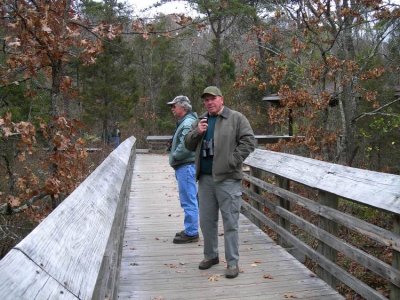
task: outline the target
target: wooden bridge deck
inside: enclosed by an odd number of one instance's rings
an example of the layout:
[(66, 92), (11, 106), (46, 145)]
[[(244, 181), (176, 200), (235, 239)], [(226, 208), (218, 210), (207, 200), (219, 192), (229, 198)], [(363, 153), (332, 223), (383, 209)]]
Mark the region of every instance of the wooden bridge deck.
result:
[(153, 300), (186, 299), (344, 299), (340, 295), (274, 242), (246, 218), (241, 215), (240, 224), (240, 266), (241, 272), (236, 279), (225, 279), (224, 274), (225, 266), (223, 244), (223, 235), (220, 236), (220, 264), (203, 271), (198, 269), (198, 264), (202, 259), (202, 239), (197, 243), (178, 245), (172, 243), (173, 235), (182, 229), (183, 213), (179, 205), (177, 190), (173, 169), (168, 166), (168, 159), (167, 155), (138, 154), (135, 163), (125, 232), (119, 283), (118, 299), (149, 299)]

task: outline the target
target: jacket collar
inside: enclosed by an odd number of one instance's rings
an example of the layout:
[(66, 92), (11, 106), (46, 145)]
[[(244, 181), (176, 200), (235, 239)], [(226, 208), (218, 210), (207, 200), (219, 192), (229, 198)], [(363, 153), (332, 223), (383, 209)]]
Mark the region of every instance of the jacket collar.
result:
[[(224, 106), (223, 108), (217, 116), (220, 116), (224, 118), (229, 118), (229, 117), (231, 114), (231, 109), (227, 108), (229, 107)], [(203, 114), (199, 117), (208, 117), (208, 113), (207, 112)]]
[(231, 110), (225, 106), (224, 106), (222, 110), (219, 115), (224, 118), (226, 119), (230, 117), (229, 116), (231, 115)]

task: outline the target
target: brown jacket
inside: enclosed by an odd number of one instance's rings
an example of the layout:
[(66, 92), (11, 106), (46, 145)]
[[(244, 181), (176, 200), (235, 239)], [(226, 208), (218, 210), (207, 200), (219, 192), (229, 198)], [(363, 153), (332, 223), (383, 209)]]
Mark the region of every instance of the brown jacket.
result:
[[(218, 182), (227, 179), (242, 179), (242, 164), (249, 154), (255, 150), (255, 139), (254, 134), (249, 122), (245, 116), (239, 112), (224, 107), (216, 122), (214, 132), (214, 142), (213, 175), (214, 181)], [(200, 154), (202, 142), (204, 135), (199, 133), (197, 129), (197, 121), (192, 125), (192, 130), (185, 136), (185, 147), (191, 151), (196, 151), (195, 161), (196, 167), (196, 178), (198, 181), (200, 174)]]

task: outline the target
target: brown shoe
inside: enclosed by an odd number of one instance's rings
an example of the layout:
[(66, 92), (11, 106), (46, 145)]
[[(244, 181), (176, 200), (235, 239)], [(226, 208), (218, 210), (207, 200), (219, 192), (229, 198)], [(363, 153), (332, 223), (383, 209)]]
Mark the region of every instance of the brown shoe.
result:
[(216, 258), (210, 259), (205, 259), (201, 261), (199, 265), (199, 269), (204, 270), (211, 268), (213, 265), (218, 264), (219, 264), (219, 257), (217, 256)]
[(239, 269), (237, 265), (235, 266), (228, 266), (225, 272), (225, 277), (228, 278), (232, 279), (233, 278), (237, 277), (239, 273)]
[(178, 244), (182, 244), (196, 242), (199, 240), (199, 235), (193, 236), (189, 236), (184, 233), (178, 236), (175, 236), (174, 240), (173, 238), (173, 243)]

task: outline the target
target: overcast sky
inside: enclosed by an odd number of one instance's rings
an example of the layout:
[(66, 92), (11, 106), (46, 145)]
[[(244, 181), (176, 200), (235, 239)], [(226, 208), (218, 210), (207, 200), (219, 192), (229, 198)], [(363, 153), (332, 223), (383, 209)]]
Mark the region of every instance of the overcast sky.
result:
[[(187, 1), (175, 1), (167, 3), (161, 6), (156, 9), (151, 10), (151, 13), (154, 14), (160, 12), (164, 14), (179, 13), (184, 13), (188, 14), (189, 10), (190, 12), (189, 5), (185, 2)], [(136, 8), (135, 11), (137, 13), (141, 10), (145, 9), (154, 4), (158, 2), (157, 0), (126, 0), (129, 4), (133, 5)]]

